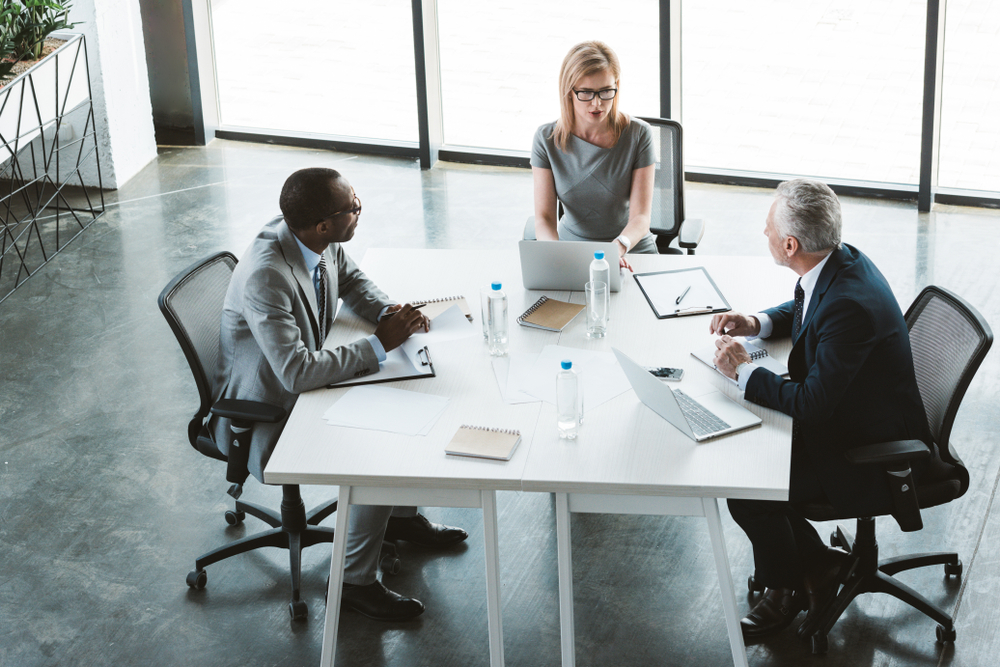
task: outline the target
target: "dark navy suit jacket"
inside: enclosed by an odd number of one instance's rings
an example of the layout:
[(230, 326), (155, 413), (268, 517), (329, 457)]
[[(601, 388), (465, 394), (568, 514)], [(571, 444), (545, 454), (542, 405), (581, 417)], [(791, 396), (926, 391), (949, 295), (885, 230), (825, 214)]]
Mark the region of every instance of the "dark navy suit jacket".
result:
[[(790, 501), (815, 500), (818, 486), (837, 511), (850, 516), (887, 513), (891, 506), (890, 493), (881, 466), (851, 466), (843, 456), (847, 449), (867, 444), (902, 439), (918, 439), (932, 443), (925, 414), (916, 383), (907, 325), (888, 283), (869, 258), (855, 248), (846, 244), (832, 253), (820, 275), (788, 360), (789, 376), (787, 380), (764, 369), (756, 369), (748, 380), (744, 397), (756, 403), (789, 414), (796, 422), (797, 438), (793, 438)], [(794, 301), (764, 311), (774, 323), (772, 337), (791, 336)]]

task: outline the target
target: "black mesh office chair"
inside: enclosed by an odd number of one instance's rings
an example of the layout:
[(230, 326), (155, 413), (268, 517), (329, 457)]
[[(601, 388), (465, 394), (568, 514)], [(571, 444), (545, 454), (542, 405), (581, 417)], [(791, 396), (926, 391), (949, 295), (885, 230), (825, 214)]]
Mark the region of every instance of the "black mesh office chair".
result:
[[(953, 422), (968, 386), (992, 344), (993, 334), (983, 317), (960, 297), (940, 287), (928, 286), (918, 296), (905, 315), (910, 334), (917, 383), (926, 412), (931, 434), (941, 457), (930, 460), (918, 485), (913, 482), (910, 462), (926, 458), (932, 453), (923, 442), (916, 440), (881, 443), (855, 448), (847, 453), (848, 461), (858, 465), (881, 465), (885, 467), (893, 498), (892, 514), (904, 532), (922, 529), (920, 509), (941, 505), (964, 495), (969, 485), (969, 473), (949, 440)], [(827, 504), (809, 504), (802, 507), (805, 517), (815, 521), (856, 518), (856, 537), (839, 527), (831, 537), (831, 545), (846, 548), (853, 556), (852, 572), (829, 607), (822, 612), (811, 637), (813, 653), (825, 653), (828, 647), (827, 634), (855, 597), (866, 592), (888, 593), (940, 623), (936, 630), (938, 642), (955, 641), (956, 634), (951, 616), (918, 592), (893, 577), (898, 572), (936, 564), (944, 565), (945, 576), (962, 576), (963, 565), (957, 553), (925, 553), (879, 560), (874, 517), (844, 517)], [(760, 590), (751, 578), (751, 590)]]
[[(704, 234), (704, 222), (698, 219), (686, 220), (684, 204), (684, 169), (682, 145), (682, 129), (680, 124), (672, 120), (656, 118), (641, 118), (651, 125), (654, 147), (657, 157), (650, 231), (657, 237), (657, 248), (660, 254), (682, 254), (681, 248), (686, 249), (688, 254), (693, 254)], [(676, 238), (679, 248), (670, 246)]]
[[(307, 513), (297, 485), (284, 485), (280, 514), (257, 504), (238, 500), (247, 476), (247, 457), (252, 426), (255, 422), (276, 423), (285, 417), (285, 411), (280, 407), (252, 401), (225, 399), (212, 403), (212, 377), (218, 365), (221, 316), (226, 292), (237, 261), (232, 253), (222, 252), (203, 259), (186, 268), (166, 286), (159, 296), (158, 305), (176, 337), (190, 365), (200, 397), (199, 409), (188, 425), (188, 438), (193, 447), (206, 456), (228, 463), (227, 478), (232, 484), (229, 493), (236, 499), (235, 510), (227, 511), (224, 517), (231, 527), (240, 524), (248, 513), (268, 524), (272, 529), (237, 540), (204, 554), (195, 561), (196, 568), (186, 576), (188, 585), (201, 590), (207, 583), (206, 566), (261, 547), (288, 548), (291, 568), (292, 598), (288, 609), (293, 620), (307, 617), (307, 606), (300, 598), (301, 550), (314, 544), (333, 542), (334, 529), (316, 525), (337, 510), (337, 501), (333, 500)], [(234, 432), (229, 457), (222, 453), (207, 426), (209, 413), (231, 418)]]

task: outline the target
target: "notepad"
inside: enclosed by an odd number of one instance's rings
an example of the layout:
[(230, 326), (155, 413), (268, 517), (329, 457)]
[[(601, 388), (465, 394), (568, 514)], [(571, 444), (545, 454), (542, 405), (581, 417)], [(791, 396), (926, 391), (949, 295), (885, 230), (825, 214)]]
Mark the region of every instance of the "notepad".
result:
[(543, 295), (527, 310), (517, 319), (517, 323), (521, 325), (556, 332), (560, 331), (577, 315), (586, 308), (584, 304), (573, 304), (549, 298)]
[(461, 425), (445, 449), (446, 453), (452, 455), (509, 461), (521, 439), (519, 430), (468, 425)]
[[(750, 356), (753, 363), (778, 375), (787, 376), (789, 371), (786, 366), (769, 355), (767, 350), (750, 341), (742, 339), (739, 341)], [(716, 348), (713, 346), (712, 348), (691, 353), (695, 358), (716, 370), (718, 370), (714, 362)]]
[(458, 305), (465, 316), (470, 322), (473, 321), (473, 316), (464, 295), (453, 296), (423, 300), (414, 300), (409, 303), (414, 306), (421, 305), (423, 314), (429, 319), (433, 319), (454, 305)]

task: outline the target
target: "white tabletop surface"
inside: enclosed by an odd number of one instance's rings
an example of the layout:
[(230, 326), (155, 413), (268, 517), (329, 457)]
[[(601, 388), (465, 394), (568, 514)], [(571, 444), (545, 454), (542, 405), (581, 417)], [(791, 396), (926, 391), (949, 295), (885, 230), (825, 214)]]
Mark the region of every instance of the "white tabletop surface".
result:
[[(562, 333), (559, 345), (604, 351), (616, 347), (642, 365), (680, 367), (686, 371), (682, 382), (670, 385), (681, 387), (695, 382), (714, 386), (764, 420), (761, 426), (697, 444), (644, 405), (631, 390), (609, 402), (585, 412), (585, 420), (576, 441), (558, 439), (554, 406), (543, 405), (521, 486), (528, 491), (751, 498), (785, 500), (788, 492), (791, 419), (784, 414), (744, 401), (736, 385), (690, 355), (692, 351), (712, 346), (715, 337), (709, 334), (710, 314), (657, 320), (635, 281), (629, 278), (621, 293), (612, 295), (611, 318), (606, 339), (587, 340), (584, 320), (575, 320)], [(735, 257), (630, 255), (630, 261), (637, 273), (704, 266), (734, 310), (750, 314), (788, 300), (794, 289), (795, 274), (765, 258)], [(787, 340), (774, 344), (760, 343), (784, 362), (791, 345)]]
[[(422, 488), (523, 490), (787, 499), (791, 420), (785, 415), (744, 402), (737, 387), (689, 355), (692, 350), (712, 344), (707, 315), (657, 320), (631, 276), (624, 283), (623, 291), (612, 296), (608, 338), (594, 341), (585, 337), (585, 312), (572, 321), (561, 334), (516, 325), (513, 320), (543, 294), (582, 303), (583, 292), (527, 291), (521, 285), (516, 246), (499, 250), (370, 249), (361, 263), (363, 270), (392, 298), (401, 302), (464, 294), (479, 327), (479, 290), (496, 279), (501, 281), (508, 296), (512, 352), (537, 352), (550, 343), (599, 351), (617, 347), (641, 364), (678, 366), (686, 370), (685, 380), (713, 384), (763, 418), (763, 426), (697, 444), (640, 403), (632, 390), (587, 412), (577, 441), (558, 440), (554, 407), (544, 403), (504, 404), (495, 380), (490, 357), (481, 336), (430, 348), (437, 377), (392, 383), (388, 386), (450, 397), (447, 409), (427, 437), (329, 426), (321, 416), (347, 389), (321, 389), (301, 395), (264, 473), (267, 483), (352, 484)], [(750, 313), (786, 300), (794, 288), (794, 273), (760, 257), (629, 256), (637, 272), (705, 266), (734, 309)], [(443, 449), (462, 423), (520, 429), (523, 441), (509, 462), (448, 456)], [(327, 343), (328, 347), (372, 333), (374, 326), (342, 308)], [(783, 360), (788, 342), (770, 347)]]

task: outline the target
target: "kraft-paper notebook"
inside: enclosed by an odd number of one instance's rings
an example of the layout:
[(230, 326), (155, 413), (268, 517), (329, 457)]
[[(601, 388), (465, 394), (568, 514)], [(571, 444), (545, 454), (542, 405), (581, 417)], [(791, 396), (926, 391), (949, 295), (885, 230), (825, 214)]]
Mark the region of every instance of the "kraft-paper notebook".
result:
[(493, 428), (469, 425), (462, 425), (457, 431), (446, 448), (446, 453), (452, 455), (509, 461), (514, 451), (521, 440), (519, 430)]
[[(781, 376), (787, 376), (789, 371), (787, 367), (779, 361), (769, 355), (767, 350), (750, 341), (739, 340), (751, 358), (753, 363), (774, 373)], [(714, 363), (716, 348), (712, 348), (690, 353), (696, 358), (714, 369), (718, 370)]]
[(562, 330), (572, 319), (585, 309), (585, 305), (569, 303), (549, 298), (543, 295), (526, 311), (517, 320), (517, 324), (557, 332)]
[(421, 310), (428, 319), (432, 319), (445, 311), (452, 306), (457, 304), (463, 313), (470, 322), (474, 320), (468, 304), (464, 296), (454, 296), (424, 300), (416, 300), (409, 302), (414, 306), (419, 305), (423, 306)]

